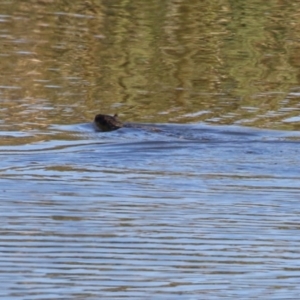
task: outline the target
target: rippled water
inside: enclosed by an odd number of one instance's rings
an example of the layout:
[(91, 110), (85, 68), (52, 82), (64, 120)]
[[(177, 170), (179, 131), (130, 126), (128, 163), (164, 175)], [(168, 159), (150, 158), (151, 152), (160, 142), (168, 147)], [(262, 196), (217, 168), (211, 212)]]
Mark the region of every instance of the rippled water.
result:
[[(300, 3), (293, 1), (247, 1), (203, 0), (93, 1), (14, 0), (0, 2), (0, 296), (4, 300), (118, 299), (298, 299), (300, 292), (299, 154), (300, 46)], [(96, 132), (91, 123), (96, 113), (112, 114), (118, 113), (122, 121), (144, 123), (142, 128), (125, 128), (112, 132)]]
[[(299, 294), (300, 261), (299, 212), (299, 134), (295, 132), (266, 131), (247, 128), (197, 125), (158, 125), (160, 132), (125, 128), (114, 132), (95, 133), (90, 123), (66, 126), (51, 126), (52, 141), (18, 146), (4, 146), (0, 147), (1, 163), (1, 216), (0, 265), (1, 297), (8, 299), (137, 299), (143, 298), (170, 299), (184, 299), (296, 299)], [(69, 136), (66, 140), (55, 140), (62, 134)], [(12, 140), (19, 134), (5, 132)]]

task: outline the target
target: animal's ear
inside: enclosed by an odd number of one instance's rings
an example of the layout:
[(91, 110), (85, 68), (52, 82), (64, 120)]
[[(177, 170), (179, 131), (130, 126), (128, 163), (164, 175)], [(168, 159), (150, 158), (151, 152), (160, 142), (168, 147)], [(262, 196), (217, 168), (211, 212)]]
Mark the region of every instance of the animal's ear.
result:
[(118, 114), (116, 112), (114, 115), (114, 118), (117, 118), (118, 116)]

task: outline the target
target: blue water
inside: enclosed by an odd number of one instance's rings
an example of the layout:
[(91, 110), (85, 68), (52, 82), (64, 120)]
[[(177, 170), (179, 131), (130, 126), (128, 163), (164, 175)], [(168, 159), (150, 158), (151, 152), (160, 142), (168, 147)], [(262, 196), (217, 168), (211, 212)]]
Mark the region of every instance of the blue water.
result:
[(299, 133), (263, 130), (230, 126), (184, 125), (158, 125), (159, 132), (125, 128), (109, 133), (95, 132), (90, 123), (66, 126), (53, 126), (44, 132), (28, 132), (28, 135), (49, 136), (43, 141), (22, 144), (23, 135), (16, 132), (4, 132), (5, 138), (18, 139), (18, 146), (0, 146), (0, 207), (1, 211), (0, 258), (0, 297), (4, 299), (220, 299), (297, 299), (299, 292), (300, 267), (299, 202)]

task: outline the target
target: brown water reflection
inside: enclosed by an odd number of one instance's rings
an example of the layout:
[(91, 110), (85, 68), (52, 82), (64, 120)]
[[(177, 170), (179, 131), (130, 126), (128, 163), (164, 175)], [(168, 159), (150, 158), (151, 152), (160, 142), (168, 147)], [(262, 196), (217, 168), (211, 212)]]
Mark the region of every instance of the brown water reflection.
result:
[(129, 120), (153, 122), (177, 122), (181, 123), (205, 121), (211, 123), (228, 124), (237, 123), (247, 125), (272, 128), (297, 129), (298, 118), (286, 123), (286, 118), (298, 117), (299, 88), (299, 13), (300, 7), (299, 3), (271, 1), (263, 3), (249, 1), (243, 4), (225, 1), (176, 1), (164, 2), (151, 0), (130, 2), (80, 1), (18, 1), (1, 3), (0, 86), (1, 107), (0, 116), (6, 129), (20, 129), (45, 128), (48, 124), (75, 123), (91, 120), (94, 114), (100, 111), (110, 113), (117, 111)]

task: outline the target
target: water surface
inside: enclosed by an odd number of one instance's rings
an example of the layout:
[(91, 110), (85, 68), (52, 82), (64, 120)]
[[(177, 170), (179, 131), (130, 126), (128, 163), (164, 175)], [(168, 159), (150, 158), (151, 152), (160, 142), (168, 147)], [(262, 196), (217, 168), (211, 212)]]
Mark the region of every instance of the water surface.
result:
[[(115, 299), (298, 299), (300, 274), (299, 193), (299, 99), (300, 93), (299, 18), (300, 6), (297, 2), (222, 1), (74, 1), (0, 1), (0, 297), (6, 300)], [(125, 128), (112, 132), (96, 132), (91, 123), (96, 113), (118, 113), (125, 122), (145, 123), (143, 129)]]
[[(145, 297), (165, 299), (175, 298), (196, 299), (203, 297), (211, 299), (249, 298), (260, 297), (294, 299), (300, 291), (298, 283), (300, 267), (297, 262), (300, 257), (298, 232), (299, 158), (299, 134), (234, 127), (216, 127), (201, 125), (156, 125), (163, 131), (156, 133), (125, 128), (114, 132), (95, 133), (90, 123), (70, 126), (53, 126), (51, 142), (1, 147), (1, 208), (2, 214), (0, 275), (2, 284), (2, 296), (6, 299), (68, 299), (75, 298), (96, 299), (100, 297), (116, 299)], [(56, 140), (60, 133), (78, 138), (71, 140)]]

